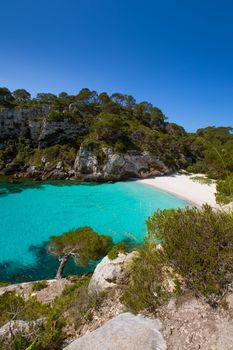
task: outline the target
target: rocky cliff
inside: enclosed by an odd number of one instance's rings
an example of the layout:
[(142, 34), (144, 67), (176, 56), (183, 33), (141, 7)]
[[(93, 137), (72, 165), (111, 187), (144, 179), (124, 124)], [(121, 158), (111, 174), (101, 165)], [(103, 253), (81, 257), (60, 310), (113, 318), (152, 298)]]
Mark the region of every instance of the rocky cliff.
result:
[(0, 112), (0, 139), (5, 140), (14, 137), (29, 137), (35, 147), (47, 147), (51, 145), (60, 143), (67, 140), (75, 140), (79, 136), (86, 132), (86, 126), (82, 123), (75, 123), (66, 118), (56, 121), (48, 120), (46, 116), (50, 110), (49, 108), (30, 108), (20, 109), (16, 108), (14, 109), (6, 109)]
[(132, 177), (138, 177), (143, 178), (154, 175), (160, 175), (168, 172), (169, 170), (162, 161), (148, 152), (139, 152), (135, 150), (130, 150), (123, 154), (116, 153), (110, 148), (103, 147), (102, 151), (104, 155), (104, 159), (100, 161), (95, 153), (84, 147), (80, 147), (79, 151), (75, 160), (74, 169), (77, 177), (83, 177), (89, 180), (97, 180), (101, 179), (112, 180), (117, 180)]
[[(129, 149), (118, 151), (114, 149), (114, 145), (107, 146), (99, 141), (97, 149), (87, 144), (83, 144), (83, 139), (92, 131), (84, 119), (79, 121), (68, 118), (61, 111), (61, 117), (57, 119), (48, 118), (49, 108), (35, 108), (16, 109), (5, 109), (0, 112), (0, 172), (5, 175), (11, 175), (16, 178), (35, 178), (39, 180), (54, 179), (75, 179), (89, 181), (99, 181), (118, 180), (133, 177), (143, 178), (154, 175), (162, 175), (178, 168), (180, 160), (174, 159), (173, 166), (168, 166), (166, 160), (166, 154), (162, 156), (161, 152), (157, 154), (131, 145)], [(31, 142), (31, 149), (27, 156), (19, 157), (16, 151), (4, 152), (7, 148), (7, 142), (11, 139), (15, 139), (25, 138)], [(62, 145), (74, 146), (73, 154), (68, 156), (64, 153), (62, 148), (56, 155), (49, 159), (46, 154), (46, 149), (52, 146), (57, 146), (62, 147)], [(134, 136), (135, 132), (128, 136), (134, 141)], [(182, 155), (177, 155), (183, 162)]]

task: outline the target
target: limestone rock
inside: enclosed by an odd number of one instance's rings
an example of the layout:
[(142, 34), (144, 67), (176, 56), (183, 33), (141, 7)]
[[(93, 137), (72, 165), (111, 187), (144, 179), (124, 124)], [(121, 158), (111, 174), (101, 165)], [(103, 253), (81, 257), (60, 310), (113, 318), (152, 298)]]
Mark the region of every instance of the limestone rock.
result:
[(110, 148), (102, 148), (105, 158), (102, 163), (98, 161), (97, 157), (94, 152), (85, 147), (81, 146), (76, 158), (74, 167), (78, 178), (80, 176), (86, 179), (107, 180), (117, 180), (132, 177), (144, 178), (150, 176), (161, 175), (169, 172), (170, 171), (160, 159), (148, 152), (139, 152), (135, 150), (130, 150), (123, 154), (116, 153)]
[(107, 289), (115, 287), (121, 281), (124, 276), (124, 269), (127, 264), (131, 260), (135, 253), (133, 252), (129, 254), (124, 254), (120, 253), (116, 259), (110, 260), (106, 255), (103, 259), (97, 266), (91, 278), (88, 289), (90, 293), (98, 293)]
[(98, 175), (98, 162), (97, 158), (92, 151), (88, 150), (88, 148), (82, 147), (80, 147), (78, 154), (75, 161), (74, 167), (75, 171), (79, 174), (87, 174)]
[(76, 340), (67, 346), (64, 350), (167, 350), (166, 344), (160, 332), (160, 324), (159, 320), (146, 318), (141, 315), (136, 316), (130, 313), (124, 313), (106, 322), (103, 326), (92, 332)]
[(6, 109), (0, 112), (0, 132), (1, 138), (6, 139), (10, 137), (18, 137), (22, 136), (26, 137), (30, 136), (31, 139), (34, 146), (45, 147), (59, 143), (65, 140), (75, 140), (79, 136), (86, 132), (86, 126), (82, 123), (75, 123), (66, 118), (59, 121), (51, 121), (46, 119), (46, 116), (50, 110), (50, 108), (44, 108), (34, 107), (32, 108), (22, 108)]
[(107, 157), (107, 161), (103, 168), (104, 177), (110, 177), (111, 175), (118, 176), (122, 178), (130, 176), (140, 177), (142, 178), (154, 175), (159, 175), (162, 173), (167, 172), (168, 169), (165, 166), (158, 158), (152, 155), (148, 152), (139, 152), (134, 150), (128, 151), (124, 154), (115, 154), (112, 150), (108, 148), (104, 148), (103, 151)]

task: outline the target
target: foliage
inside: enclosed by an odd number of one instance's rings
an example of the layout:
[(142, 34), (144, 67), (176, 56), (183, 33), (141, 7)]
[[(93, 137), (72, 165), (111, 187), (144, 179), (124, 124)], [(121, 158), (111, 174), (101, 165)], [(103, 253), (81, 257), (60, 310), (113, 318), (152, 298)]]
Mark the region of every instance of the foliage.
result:
[(111, 236), (100, 235), (87, 226), (72, 230), (60, 236), (51, 236), (50, 238), (49, 251), (53, 254), (59, 256), (65, 255), (71, 251), (77, 258), (81, 264), (87, 264), (91, 260), (98, 260), (100, 257), (105, 255), (112, 246), (112, 240)]
[[(41, 316), (43, 317), (43, 322), (36, 327), (31, 327), (30, 331), (23, 333), (19, 332), (15, 334), (13, 338), (0, 339), (0, 347), (6, 350), (18, 349), (23, 350), (27, 348), (32, 350), (61, 350), (64, 346), (64, 341), (69, 335), (66, 328), (73, 327), (77, 330), (88, 321), (92, 319), (95, 310), (101, 307), (105, 297), (105, 294), (95, 295), (89, 295), (87, 290), (90, 278), (85, 276), (64, 289), (61, 295), (55, 299), (53, 303), (49, 306), (45, 306), (47, 312), (40, 314), (35, 314), (36, 317)], [(10, 302), (4, 303), (6, 312), (10, 309)], [(28, 315), (21, 314), (20, 316), (22, 320), (28, 320)], [(21, 297), (20, 302), (24, 304), (25, 302)], [(19, 298), (15, 295), (14, 293), (14, 298)], [(12, 296), (10, 301), (14, 300)]]
[(27, 91), (24, 89), (16, 89), (12, 94), (14, 98), (16, 103), (20, 104), (24, 104), (22, 103), (29, 101), (31, 98), (31, 94)]
[(7, 107), (9, 108), (14, 106), (14, 96), (13, 98), (12, 94), (8, 88), (4, 87), (0, 87), (0, 107)]
[(217, 191), (216, 195), (216, 199), (218, 203), (225, 204), (229, 203), (233, 201), (233, 175), (232, 175), (223, 180), (217, 180), (217, 188), (216, 186)]
[(119, 253), (121, 253), (126, 254), (127, 252), (127, 247), (126, 243), (122, 242), (118, 243), (120, 244), (115, 244), (112, 248), (108, 253), (108, 258), (111, 260), (113, 260), (117, 258)]
[[(76, 329), (92, 318), (94, 310), (100, 306), (103, 300), (104, 295), (89, 296), (87, 290), (90, 278), (85, 276), (64, 289), (63, 293), (49, 306), (41, 304), (35, 299), (32, 298), (26, 301), (21, 297), (12, 292), (3, 294), (0, 298), (0, 326), (11, 320), (13, 316), (16, 321), (18, 319), (28, 321), (40, 319), (44, 320), (36, 327), (31, 327), (30, 331), (24, 333), (18, 332), (11, 338), (0, 339), (0, 347), (6, 350), (18, 349), (23, 350), (27, 348), (35, 350), (59, 350), (63, 348), (63, 342), (68, 335), (65, 329), (68, 326), (75, 326)], [(66, 316), (64, 319), (64, 313)]]
[(56, 299), (53, 305), (53, 314), (59, 318), (62, 314), (66, 313), (66, 322), (69, 324), (75, 324), (76, 329), (91, 320), (93, 315), (93, 311), (97, 308), (99, 308), (105, 296), (104, 294), (94, 295), (88, 293), (88, 285), (91, 278), (84, 276), (78, 281), (67, 287), (63, 292), (61, 296)]
[(213, 180), (210, 179), (206, 177), (202, 176), (192, 176), (191, 179), (192, 181), (197, 182), (201, 184), (205, 184), (209, 185), (213, 183)]
[[(18, 89), (12, 92), (3, 86), (0, 90), (0, 108), (26, 108), (35, 107), (40, 109), (45, 108), (46, 114), (42, 116), (50, 123), (57, 122), (61, 123), (67, 119), (72, 123), (78, 123), (82, 131), (76, 139), (63, 139), (58, 146), (66, 147), (64, 156), (69, 153), (76, 154), (80, 146), (94, 145), (94, 150), (100, 164), (104, 163), (106, 157), (103, 151), (103, 147), (110, 147), (115, 153), (124, 153), (128, 150), (146, 151), (151, 153), (163, 161), (166, 166), (172, 170), (186, 169), (190, 172), (206, 174), (210, 178), (223, 180), (232, 175), (233, 171), (233, 135), (231, 127), (210, 127), (198, 129), (196, 133), (187, 133), (182, 126), (167, 121), (166, 117), (159, 108), (146, 101), (137, 103), (133, 96), (115, 92), (110, 96), (105, 92), (98, 93), (87, 88), (83, 88), (75, 95), (70, 95), (63, 91), (57, 95), (49, 92), (37, 94), (36, 98), (32, 98), (29, 92), (24, 89)], [(44, 166), (37, 157), (43, 151), (33, 145), (29, 135), (27, 135), (28, 140), (11, 140), (4, 141), (4, 148), (0, 150), (0, 167), (3, 168), (10, 163), (17, 166), (32, 165)], [(63, 148), (60, 148), (61, 152), (57, 153), (46, 170), (51, 172), (58, 161), (63, 160)], [(53, 135), (47, 139), (47, 146), (44, 151), (50, 154), (50, 147), (54, 142)], [(69, 170), (73, 167), (74, 159), (72, 155), (65, 164), (65, 170)], [(219, 193), (218, 201), (227, 201), (224, 194)], [(14, 143), (10, 148), (8, 143)]]
[(122, 301), (130, 311), (137, 313), (145, 309), (153, 310), (159, 306), (161, 302), (168, 297), (168, 293), (164, 288), (165, 272), (161, 258), (154, 246), (148, 245), (138, 250), (137, 254), (132, 261), (128, 269), (128, 276), (123, 286), (123, 290)]
[(32, 297), (27, 300), (26, 301), (23, 297), (12, 292), (6, 292), (0, 296), (0, 326), (4, 325), (4, 324), (13, 319), (16, 320), (28, 320), (26, 321), (36, 320), (48, 314), (48, 306), (41, 304), (37, 299)]
[(38, 281), (33, 283), (32, 287), (32, 291), (39, 291), (47, 287), (48, 287), (48, 283), (45, 279), (44, 281)]
[(10, 283), (10, 282), (0, 281), (0, 289), (1, 287), (5, 287), (11, 284)]
[(101, 235), (97, 233), (87, 226), (79, 228), (69, 231), (60, 236), (51, 236), (48, 249), (50, 253), (58, 257), (60, 261), (60, 265), (57, 274), (57, 278), (61, 278), (62, 273), (65, 265), (69, 259), (69, 258), (73, 257), (80, 263), (84, 265), (88, 263), (91, 260), (97, 260), (106, 255), (112, 246), (112, 236)]
[(57, 144), (46, 148), (44, 149), (37, 149), (32, 152), (29, 158), (29, 162), (33, 165), (35, 165), (39, 167), (44, 167), (49, 169), (51, 168), (59, 162), (57, 161), (63, 161), (64, 165), (64, 166), (68, 166), (74, 163), (77, 151), (75, 148), (67, 145), (61, 145)]
[(196, 208), (190, 208), (174, 210), (168, 210), (158, 211), (151, 217), (147, 220), (148, 232), (147, 240), (153, 243), (160, 241), (163, 248), (159, 251), (162, 260), (176, 272), (181, 275), (185, 282), (187, 287), (204, 296), (213, 304), (216, 297), (222, 296), (232, 280), (233, 274), (233, 217), (232, 213), (213, 210), (209, 205), (204, 205), (201, 210)]
[(189, 148), (193, 156), (196, 161), (197, 162), (187, 169), (192, 172), (198, 172), (205, 173), (211, 178), (218, 179), (225, 178), (228, 176), (230, 176), (233, 170), (233, 139), (232, 128), (228, 127), (209, 127), (204, 129), (199, 129), (195, 135), (191, 135), (189, 138), (191, 138), (191, 143)]

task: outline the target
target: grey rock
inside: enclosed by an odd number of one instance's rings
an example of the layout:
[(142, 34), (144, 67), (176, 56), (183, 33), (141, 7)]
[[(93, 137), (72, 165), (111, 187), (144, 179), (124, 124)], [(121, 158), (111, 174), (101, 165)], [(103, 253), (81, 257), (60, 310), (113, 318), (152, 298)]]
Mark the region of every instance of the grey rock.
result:
[(65, 117), (64, 120), (56, 121), (50, 121), (46, 119), (46, 115), (50, 110), (50, 108), (44, 108), (35, 107), (31, 108), (23, 108), (7, 109), (0, 111), (0, 134), (2, 139), (6, 139), (10, 137), (18, 137), (22, 136), (26, 137), (30, 136), (34, 146), (45, 147), (56, 144), (68, 139), (71, 140), (76, 140), (81, 135), (86, 132), (86, 126), (82, 123), (75, 123)]
[(56, 166), (56, 170), (57, 169), (59, 170), (63, 168), (63, 162), (61, 161), (59, 161)]
[(108, 148), (104, 148), (103, 151), (107, 157), (107, 161), (103, 168), (104, 177), (110, 177), (111, 175), (115, 176), (119, 176), (120, 178), (132, 176), (144, 178), (149, 176), (156, 175), (167, 172), (168, 169), (166, 167), (158, 158), (152, 155), (148, 152), (139, 152), (134, 150), (128, 151), (124, 154), (115, 154), (112, 150)]
[(36, 166), (32, 165), (33, 166), (29, 166), (27, 169), (27, 175), (31, 176), (36, 175), (40, 172), (38, 171)]
[(136, 316), (130, 313), (124, 313), (106, 322), (103, 326), (92, 332), (76, 340), (67, 346), (64, 350), (165, 350), (167, 349), (165, 340), (159, 330), (161, 326), (159, 319), (151, 319), (138, 315)]
[(152, 155), (148, 152), (139, 152), (134, 150), (128, 151), (124, 154), (115, 153), (111, 148), (103, 148), (102, 150), (106, 157), (106, 158), (101, 164), (98, 160), (94, 152), (85, 147), (81, 146), (76, 158), (74, 167), (76, 172), (77, 177), (82, 177), (86, 179), (92, 178), (98, 180), (117, 180), (130, 177), (135, 177), (144, 178), (150, 176), (162, 175), (171, 171), (165, 165), (162, 160), (158, 159), (156, 156)]
[(98, 293), (107, 289), (112, 288), (116, 286), (120, 283), (124, 276), (124, 270), (126, 266), (131, 260), (135, 254), (135, 252), (131, 252), (133, 253), (125, 254), (119, 253), (117, 258), (111, 261), (106, 255), (103, 259), (97, 266), (92, 276), (88, 287), (89, 293)]
[(84, 147), (80, 147), (78, 154), (75, 160), (74, 168), (77, 173), (80, 174), (88, 174), (97, 175), (99, 174), (98, 163), (97, 157), (95, 156), (93, 152)]
[(41, 159), (41, 162), (46, 165), (47, 161), (47, 159), (44, 155)]

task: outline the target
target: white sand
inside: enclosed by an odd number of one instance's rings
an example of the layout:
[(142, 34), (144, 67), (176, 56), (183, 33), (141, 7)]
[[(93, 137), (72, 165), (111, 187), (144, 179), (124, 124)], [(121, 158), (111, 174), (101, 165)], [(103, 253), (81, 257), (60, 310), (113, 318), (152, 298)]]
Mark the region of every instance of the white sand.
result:
[(165, 191), (183, 199), (192, 204), (199, 207), (203, 204), (206, 203), (210, 205), (215, 208), (220, 208), (215, 199), (216, 185), (214, 182), (210, 185), (197, 182), (192, 180), (191, 177), (198, 176), (204, 176), (199, 174), (188, 175), (184, 174), (174, 174), (169, 176), (163, 176), (145, 179), (139, 180), (138, 181), (144, 184), (152, 186), (160, 190)]

